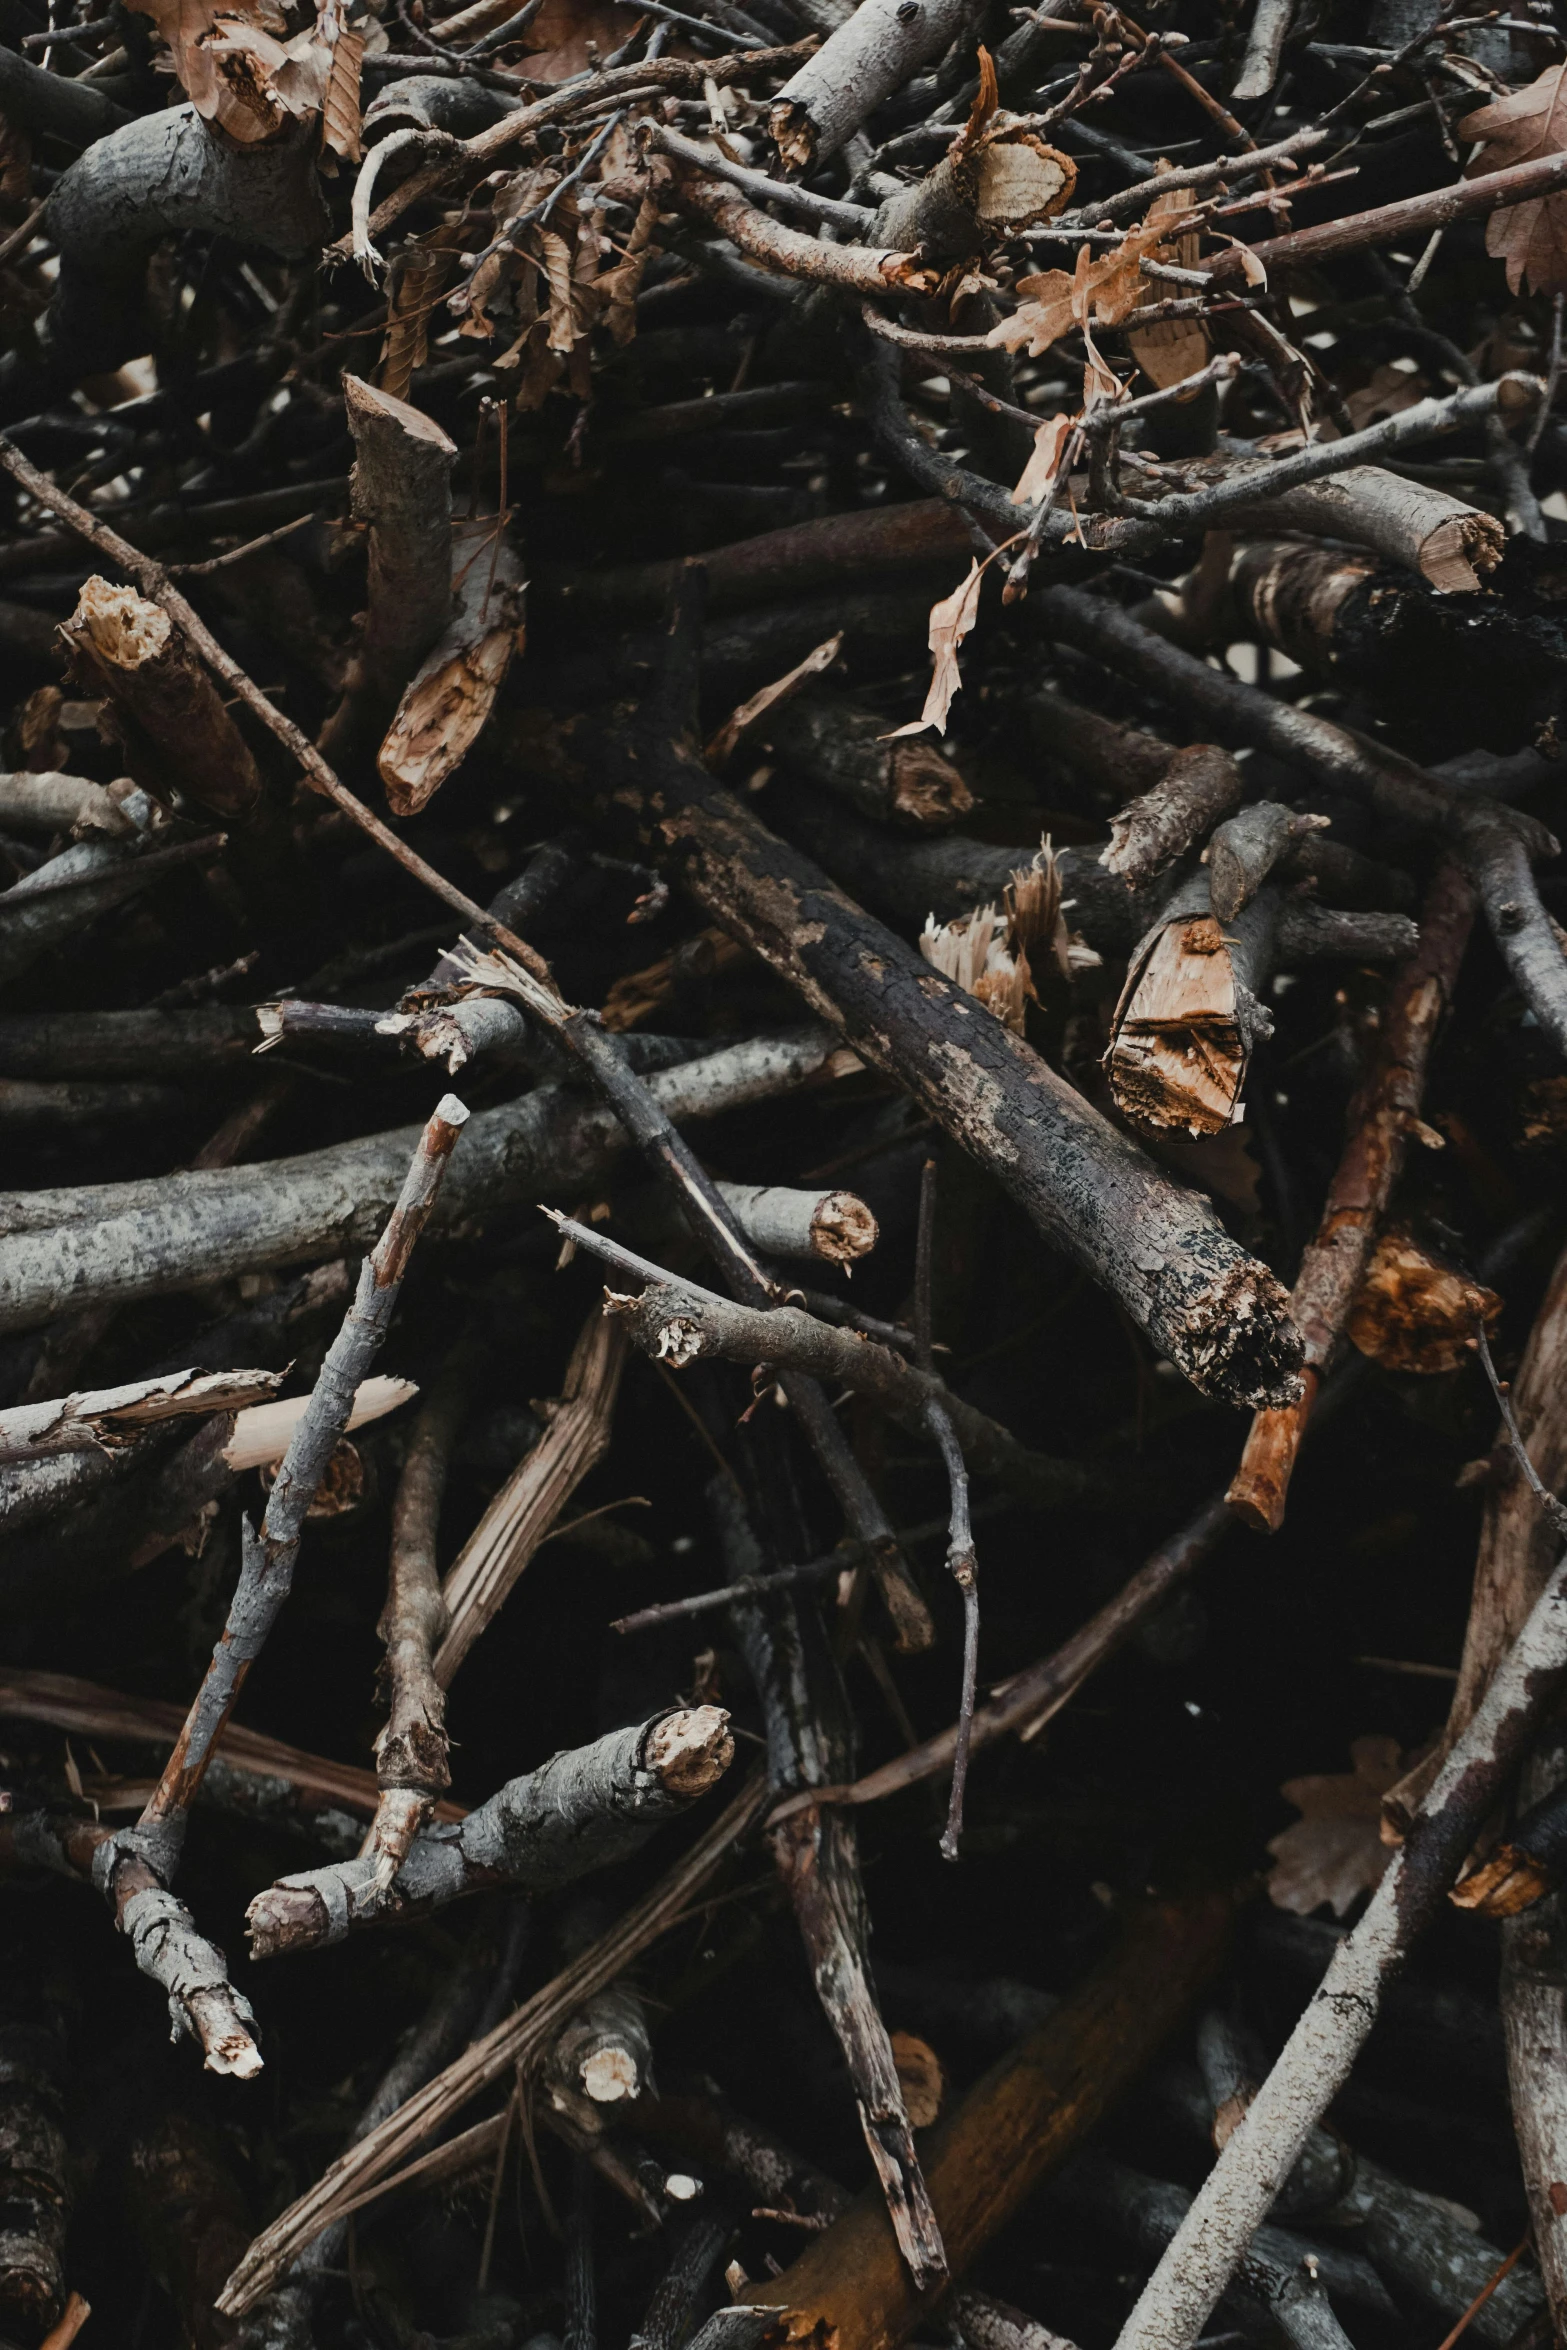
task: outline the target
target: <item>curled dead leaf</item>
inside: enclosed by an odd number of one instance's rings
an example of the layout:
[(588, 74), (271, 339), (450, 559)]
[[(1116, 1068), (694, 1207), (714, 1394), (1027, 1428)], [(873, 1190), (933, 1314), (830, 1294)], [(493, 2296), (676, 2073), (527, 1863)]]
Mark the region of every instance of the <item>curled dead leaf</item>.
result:
[(1031, 504), (1046, 496), (1059, 478), (1076, 420), (1063, 413), (1047, 419), (1037, 427), (1034, 445), (1024, 470), (1011, 494), (1012, 503), (1019, 505)]
[[(1531, 85), (1510, 92), (1464, 118), (1456, 127), (1459, 138), (1481, 142), (1465, 176), (1494, 173), (1559, 151), (1567, 144), (1567, 62), (1547, 68)], [(1509, 290), (1516, 294), (1523, 286), (1540, 295), (1567, 290), (1567, 192), (1497, 209), (1486, 223), (1486, 251), (1504, 262)]]
[(972, 558), (969, 574), (952, 594), (936, 603), (930, 612), (928, 642), (933, 661), (932, 679), (920, 718), (892, 731), (890, 739), (917, 733), (932, 725), (944, 735), (952, 701), (962, 684), (957, 649), (976, 623), (984, 570), (991, 558), (984, 563)]

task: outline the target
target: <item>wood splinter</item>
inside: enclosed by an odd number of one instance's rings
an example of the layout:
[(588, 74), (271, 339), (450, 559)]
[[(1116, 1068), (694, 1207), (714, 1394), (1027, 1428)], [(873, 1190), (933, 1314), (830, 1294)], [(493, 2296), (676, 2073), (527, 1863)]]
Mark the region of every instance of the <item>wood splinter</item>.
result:
[(1260, 997), (1272, 967), (1280, 903), (1276, 888), (1254, 896), (1233, 919), (1221, 919), (1210, 909), (1211, 874), (1199, 868), (1178, 889), (1130, 962), (1105, 1061), (1115, 1104), (1130, 1121), (1156, 1132), (1218, 1133), (1243, 1115), (1242, 1090), (1254, 1045), (1272, 1034), (1272, 1017)]

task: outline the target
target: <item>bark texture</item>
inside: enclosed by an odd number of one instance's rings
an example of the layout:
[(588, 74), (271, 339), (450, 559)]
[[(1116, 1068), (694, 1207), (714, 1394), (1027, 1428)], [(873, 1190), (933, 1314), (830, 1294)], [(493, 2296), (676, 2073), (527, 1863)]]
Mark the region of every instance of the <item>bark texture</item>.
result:
[(382, 1895), (374, 1855), (285, 1878), (255, 1897), (246, 1915), (253, 1956), (261, 1959), (334, 1942), (372, 1920), (417, 1914), (504, 1881), (537, 1893), (551, 1891), (623, 1858), (712, 1788), (728, 1768), (734, 1750), (723, 1709), (708, 1707), (663, 1716), (551, 1759), (539, 1769), (511, 1782), (460, 1822), (428, 1828), (414, 1839), (388, 1894)]

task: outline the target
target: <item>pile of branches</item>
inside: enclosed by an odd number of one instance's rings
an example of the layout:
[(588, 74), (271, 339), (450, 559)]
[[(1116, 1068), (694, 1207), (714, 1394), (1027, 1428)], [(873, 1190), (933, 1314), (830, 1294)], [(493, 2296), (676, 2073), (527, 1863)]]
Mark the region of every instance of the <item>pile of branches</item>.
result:
[(0, 1620), (0, 2345), (312, 2349), (1057, 2349), (1567, 2343), (1567, 1250), (1567, 902), (1559, 867), (1567, 709), (1567, 40), (1546, 0), (1464, 11), (1461, 0), (1038, 0), (235, 0), (5, 0), (0, 22)]

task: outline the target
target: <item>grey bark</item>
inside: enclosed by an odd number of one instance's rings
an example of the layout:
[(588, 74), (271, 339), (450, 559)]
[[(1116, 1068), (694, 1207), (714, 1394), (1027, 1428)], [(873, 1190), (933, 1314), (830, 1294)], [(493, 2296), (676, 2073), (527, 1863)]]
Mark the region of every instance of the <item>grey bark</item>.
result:
[[(1336, 2266), (1333, 2255), (1270, 2225), (1258, 2230), (1241, 2266), (1228, 2303), (1254, 2338), (1267, 2341), (1276, 2326), (1298, 2350), (1350, 2350), (1349, 2339), (1335, 2314), (1320, 2272)], [(1187, 2189), (1158, 2181), (1105, 2154), (1091, 2154), (1074, 2161), (1051, 2192), (1072, 2211), (1109, 2219), (1121, 2234), (1144, 2251), (1162, 2252), (1187, 2215), (1194, 2200)]]
[(769, 118), (772, 135), (786, 164), (796, 173), (837, 153), (883, 101), (922, 66), (937, 58), (960, 33), (970, 12), (968, 0), (876, 0), (864, 0), (776, 95)]
[[(766, 808), (781, 832), (818, 860), (840, 884), (886, 917), (918, 926), (932, 912), (939, 922), (1000, 898), (1015, 872), (1029, 862), (1033, 849), (999, 847), (954, 833), (935, 839), (896, 838), (805, 787), (770, 790)], [(1072, 930), (1108, 959), (1127, 955), (1144, 932), (1157, 900), (1105, 870), (1092, 848), (1057, 851), (1067, 917)], [(1409, 923), (1381, 914), (1348, 914), (1301, 899), (1288, 899), (1281, 912), (1277, 948), (1279, 968), (1317, 959), (1396, 959), (1409, 951), (1413, 933)]]
[(1131, 889), (1145, 887), (1177, 861), (1244, 797), (1244, 777), (1231, 755), (1216, 745), (1200, 743), (1170, 752), (1156, 784), (1126, 805), (1112, 821), (1110, 842), (1099, 861)]
[[(246, 1272), (351, 1252), (369, 1243), (396, 1196), (419, 1130), (412, 1127), (288, 1159), (144, 1182), (0, 1196), (0, 1329), (25, 1328), (74, 1306), (160, 1294)], [(503, 1204), (531, 1204), (541, 1192), (576, 1187), (608, 1166), (625, 1146), (624, 1133), (611, 1110), (563, 1086), (542, 1086), (520, 1101), (472, 1117), (450, 1168), (435, 1226), (440, 1232)], [(678, 1120), (697, 1119), (791, 1090), (821, 1074), (838, 1041), (818, 1028), (746, 1041), (652, 1078), (649, 1089), (667, 1112)]]
[(1539, 896), (1530, 861), (1560, 853), (1552, 834), (1529, 819), (1456, 789), (1434, 774), (1390, 755), (1378, 758), (1345, 729), (1315, 713), (1275, 700), (1136, 625), (1126, 614), (1076, 588), (1057, 585), (1032, 594), (1026, 607), (1042, 624), (1147, 687), (1167, 693), (1237, 739), (1274, 752), (1333, 787), (1350, 790), (1384, 820), (1420, 827), (1449, 841), (1479, 895), (1498, 948), (1536, 1018), (1559, 1052), (1567, 1054), (1567, 962)]
[(219, 836), (138, 854), (129, 846), (116, 843), (81, 843), (53, 858), (0, 894), (0, 983), (14, 978), (45, 953), (77, 936), (87, 924), (139, 894), (175, 866), (214, 857), (222, 844)]
[(815, 1012), (833, 1021), (860, 1055), (911, 1094), (1013, 1196), (1052, 1245), (1063, 1247), (1114, 1293), (1155, 1344), (1201, 1391), (1235, 1402), (1288, 1401), (1296, 1395), (1299, 1342), (1275, 1277), (1231, 1242), (1206, 1203), (1167, 1179), (999, 1020), (975, 1018), (974, 1000), (860, 908), (729, 794), (719, 790), (684, 742), (661, 732), (657, 719), (631, 741), (612, 736), (601, 744), (600, 791), (658, 816), (691, 894), (785, 977)]
[[(1504, 2252), (1456, 2219), (1451, 2203), (1412, 2187), (1347, 2143), (1338, 2133), (1313, 2128), (1272, 2209), (1275, 2220), (1343, 2231), (1406, 2302), (1414, 2300), (1447, 2326), (1462, 2316), (1502, 2263)], [(1240, 2079), (1215, 2062), (1211, 2017), (1205, 2017), (1199, 2033), (1199, 2054), (1208, 2096), (1203, 2101), (1195, 2081), (1171, 2086), (1189, 2124), (1202, 2129), (1228, 2096), (1237, 2100), (1229, 2121), (1232, 2130), (1255, 2091), (1255, 2080)], [(1541, 2296), (1536, 2278), (1517, 2269), (1498, 2286), (1469, 2324), (1479, 2340), (1501, 2350), (1538, 2307)]]
[[(1567, 2325), (1567, 2213), (1560, 2187), (1567, 2178), (1567, 1896), (1558, 1888), (1520, 1915), (1503, 1920), (1501, 2006), (1506, 2045), (1513, 2120), (1528, 2199), (1535, 2253), (1558, 2337)], [(1559, 1729), (1526, 1764), (1521, 1787), (1523, 1798), (1541, 1800), (1559, 1788), (1564, 1744)]]
[(141, 303), (145, 262), (163, 238), (201, 231), (292, 259), (320, 247), (330, 232), (330, 219), (315, 176), (315, 126), (300, 123), (261, 145), (241, 146), (209, 127), (187, 103), (138, 119), (99, 137), (63, 176), (51, 197), (45, 225), (61, 256), (58, 289), (39, 327), (47, 357), (60, 378), (111, 370), (142, 347)]
[(1212, 835), (1207, 853), (1212, 913), (1222, 922), (1229, 923), (1252, 901), (1297, 838), (1314, 829), (1320, 829), (1325, 819), (1301, 818), (1279, 803), (1259, 800), (1218, 825)]
[(851, 698), (807, 688), (762, 723), (758, 737), (784, 765), (874, 821), (927, 830), (946, 826), (969, 811), (974, 801), (959, 771), (926, 737), (899, 742), (886, 740), (887, 724), (881, 713)]
[(10, 2020), (0, 2027), (0, 2282), (0, 2327), (33, 2342), (59, 2319), (65, 2298), (64, 2250), (75, 2190), (64, 2127), (68, 2053), (57, 2032), (32, 2023)]
[(11, 1130), (54, 1130), (94, 1125), (104, 1122), (174, 1118), (188, 1108), (187, 1097), (176, 1088), (146, 1084), (98, 1084), (0, 1080), (0, 1124)]
[(786, 1187), (719, 1183), (716, 1187), (748, 1241), (765, 1255), (848, 1264), (873, 1250), (878, 1236), (876, 1220), (865, 1203), (846, 1190), (808, 1191)]
[[(886, 2027), (877, 2004), (869, 1961), (869, 1921), (853, 1817), (837, 1806), (805, 1808), (779, 1824), (771, 1838), (775, 1861), (794, 1908), (818, 1997), (842, 2052), (864, 2136), (902, 2255), (922, 2291), (945, 2277), (946, 2254), (919, 2160)], [(782, 1593), (735, 1609), (732, 1621), (763, 1711), (769, 1788), (779, 1795), (835, 1782), (853, 1765), (853, 1726), (818, 1614), (795, 1593)], [(767, 1561), (734, 1479), (720, 1476), (708, 1486), (707, 1503), (731, 1581), (751, 1581)]]
[(1247, 102), (1266, 96), (1274, 86), (1293, 12), (1294, 0), (1257, 0), (1240, 74), (1235, 83), (1232, 95), (1237, 102)]
[(1042, 1507), (1088, 1496), (1100, 1482), (1090, 1468), (1032, 1452), (996, 1421), (955, 1395), (939, 1378), (916, 1367), (895, 1351), (850, 1329), (834, 1327), (790, 1305), (764, 1309), (735, 1303), (651, 1264), (582, 1225), (557, 1216), (560, 1227), (584, 1249), (605, 1259), (612, 1271), (647, 1283), (638, 1296), (606, 1292), (606, 1309), (622, 1317), (639, 1347), (654, 1359), (668, 1361), (677, 1369), (704, 1357), (766, 1368), (771, 1375), (794, 1372), (863, 1392), (913, 1434), (928, 1435), (932, 1406), (946, 1413), (967, 1461), (980, 1473), (993, 1475)]
[(537, 1770), (513, 1780), (460, 1823), (439, 1823), (416, 1839), (385, 1901), (373, 1893), (373, 1863), (363, 1859), (287, 1877), (255, 1897), (247, 1916), (253, 1956), (261, 1958), (337, 1942), (372, 1917), (395, 1918), (430, 1909), (504, 1881), (538, 1894), (563, 1886), (638, 1849), (661, 1824), (682, 1814), (720, 1778), (734, 1751), (722, 1709), (707, 1707), (616, 1731), (586, 1747), (557, 1754)]
[(246, 1006), (212, 1006), (188, 1010), (141, 1009), (99, 1012), (23, 1013), (0, 1020), (0, 1078), (68, 1081), (172, 1079), (239, 1065), (254, 1050), (257, 1039), (256, 1014)]

